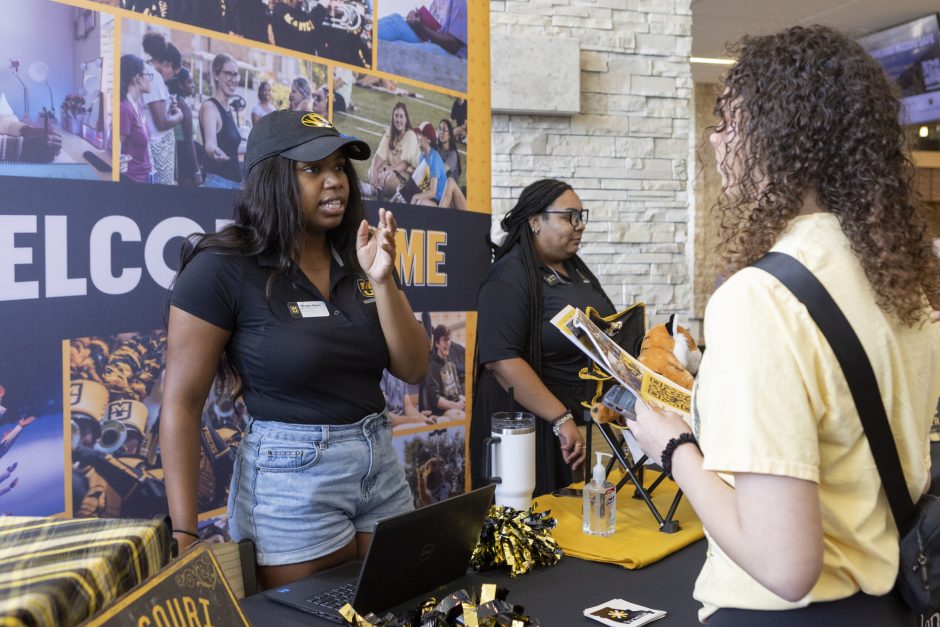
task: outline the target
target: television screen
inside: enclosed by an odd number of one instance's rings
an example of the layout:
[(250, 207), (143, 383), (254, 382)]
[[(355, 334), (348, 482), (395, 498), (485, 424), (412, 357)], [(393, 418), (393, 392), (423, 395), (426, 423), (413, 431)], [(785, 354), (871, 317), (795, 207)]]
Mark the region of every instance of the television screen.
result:
[(940, 119), (940, 24), (935, 13), (927, 16), (861, 37), (858, 41), (884, 68), (900, 87), (903, 99), (902, 124), (917, 124)]

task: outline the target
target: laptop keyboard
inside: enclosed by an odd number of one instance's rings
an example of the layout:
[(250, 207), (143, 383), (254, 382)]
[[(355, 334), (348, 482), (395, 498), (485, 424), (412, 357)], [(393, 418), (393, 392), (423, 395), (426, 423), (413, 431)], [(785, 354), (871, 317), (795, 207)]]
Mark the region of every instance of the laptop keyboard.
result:
[(307, 599), (307, 602), (322, 605), (337, 610), (341, 609), (346, 603), (351, 603), (355, 594), (356, 588), (356, 582), (351, 582), (315, 595)]

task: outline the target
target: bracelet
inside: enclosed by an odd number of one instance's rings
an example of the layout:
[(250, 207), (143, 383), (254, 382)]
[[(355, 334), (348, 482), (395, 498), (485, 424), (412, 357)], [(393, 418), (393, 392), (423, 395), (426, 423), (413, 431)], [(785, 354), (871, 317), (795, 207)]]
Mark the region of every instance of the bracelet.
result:
[(552, 429), (555, 436), (559, 436), (561, 426), (570, 421), (573, 420), (573, 416), (570, 411), (566, 411), (565, 413), (552, 420)]
[(672, 459), (675, 449), (683, 444), (690, 443), (698, 446), (698, 442), (692, 433), (686, 432), (676, 437), (669, 440), (661, 455), (661, 464), (664, 473), (671, 479), (673, 478), (671, 469)]
[(191, 531), (179, 529), (172, 529), (172, 533), (179, 533), (190, 536), (197, 539), (197, 541), (200, 537), (198, 534)]

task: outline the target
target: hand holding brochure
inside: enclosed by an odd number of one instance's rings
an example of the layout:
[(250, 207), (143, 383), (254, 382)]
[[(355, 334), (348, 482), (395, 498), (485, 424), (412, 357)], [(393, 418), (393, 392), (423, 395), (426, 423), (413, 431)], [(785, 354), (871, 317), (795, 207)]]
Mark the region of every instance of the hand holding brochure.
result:
[(680, 413), (687, 416), (691, 409), (691, 392), (646, 367), (622, 348), (591, 321), (586, 314), (572, 306), (567, 306), (552, 318), (552, 323), (556, 328), (595, 362), (601, 368), (642, 401), (649, 405)]

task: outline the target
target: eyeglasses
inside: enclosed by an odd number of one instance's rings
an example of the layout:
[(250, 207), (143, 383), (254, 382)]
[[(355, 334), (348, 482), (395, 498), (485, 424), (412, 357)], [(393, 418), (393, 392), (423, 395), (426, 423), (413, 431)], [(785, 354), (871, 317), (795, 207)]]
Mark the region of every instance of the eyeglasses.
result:
[(546, 210), (542, 213), (551, 214), (567, 214), (571, 225), (576, 227), (580, 224), (588, 224), (589, 210), (585, 209), (580, 210), (574, 209), (563, 209), (561, 210)]
[(152, 72), (142, 72), (141, 75), (149, 80), (152, 80), (154, 75), (153, 74)]
[(223, 79), (230, 80), (237, 80), (239, 77), (239, 73), (236, 71), (229, 71), (223, 70), (219, 73)]

